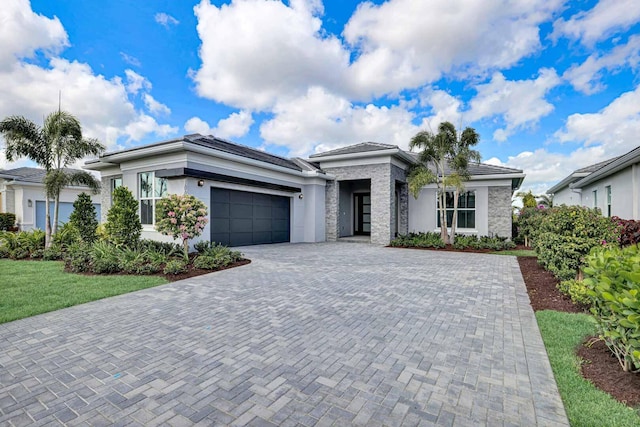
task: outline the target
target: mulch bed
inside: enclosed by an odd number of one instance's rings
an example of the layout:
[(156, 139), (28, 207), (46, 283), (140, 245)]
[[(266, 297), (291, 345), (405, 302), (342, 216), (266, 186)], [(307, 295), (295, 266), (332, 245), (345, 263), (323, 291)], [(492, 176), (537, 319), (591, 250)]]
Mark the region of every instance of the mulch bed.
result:
[[(594, 340), (589, 336), (583, 344), (577, 350), (577, 355), (584, 360), (581, 367), (582, 375), (593, 383), (600, 389), (610, 394), (617, 400), (631, 407), (640, 406), (640, 375), (623, 371), (617, 360), (601, 340)], [(574, 305), (570, 298), (561, 293), (556, 287), (558, 280), (538, 264), (535, 257), (517, 257), (520, 267), (534, 311), (545, 310), (553, 310), (567, 312), (585, 312), (584, 308)]]
[(252, 261), (248, 259), (243, 259), (227, 266), (223, 267), (213, 270), (200, 269), (194, 268), (192, 264), (189, 264), (189, 269), (187, 272), (175, 275), (171, 274), (166, 275), (161, 273), (157, 276), (163, 276), (169, 281), (176, 281), (198, 276), (218, 271), (224, 270), (249, 264)]

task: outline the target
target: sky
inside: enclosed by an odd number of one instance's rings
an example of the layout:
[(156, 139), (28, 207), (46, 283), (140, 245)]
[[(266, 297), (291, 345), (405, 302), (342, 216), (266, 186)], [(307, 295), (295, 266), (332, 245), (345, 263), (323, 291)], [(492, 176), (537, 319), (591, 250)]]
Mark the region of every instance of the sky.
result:
[[(190, 0), (111, 0), (104, 2), (78, 0), (4, 0), (0, 13), (0, 118), (20, 114), (41, 125), (44, 116), (57, 109), (60, 92), (62, 108), (80, 118), (85, 136), (98, 138), (110, 152), (194, 133), (209, 134), (283, 156), (303, 156), (369, 140), (407, 148), (411, 137), (421, 130), (436, 130), (439, 123), (449, 120), (459, 128), (472, 127), (482, 136), (478, 148), (484, 162), (521, 169), (527, 174), (522, 188), (540, 194), (574, 170), (628, 152), (640, 144), (640, 9), (635, 0), (379, 0), (358, 2), (354, 0)], [(0, 145), (0, 169), (29, 164), (24, 160), (8, 164)]]

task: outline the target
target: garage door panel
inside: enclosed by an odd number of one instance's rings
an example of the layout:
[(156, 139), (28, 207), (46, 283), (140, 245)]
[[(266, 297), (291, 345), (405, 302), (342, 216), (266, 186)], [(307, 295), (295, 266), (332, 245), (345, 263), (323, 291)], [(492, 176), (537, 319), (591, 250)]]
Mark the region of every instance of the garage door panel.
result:
[(255, 193), (224, 189), (211, 188), (211, 240), (230, 246), (290, 242), (290, 197)]

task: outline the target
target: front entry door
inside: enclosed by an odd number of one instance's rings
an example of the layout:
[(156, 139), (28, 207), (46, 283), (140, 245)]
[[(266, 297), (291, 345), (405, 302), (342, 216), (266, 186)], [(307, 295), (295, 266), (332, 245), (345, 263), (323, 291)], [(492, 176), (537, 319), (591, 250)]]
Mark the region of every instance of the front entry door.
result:
[(370, 193), (358, 193), (354, 195), (354, 235), (371, 235), (371, 197)]

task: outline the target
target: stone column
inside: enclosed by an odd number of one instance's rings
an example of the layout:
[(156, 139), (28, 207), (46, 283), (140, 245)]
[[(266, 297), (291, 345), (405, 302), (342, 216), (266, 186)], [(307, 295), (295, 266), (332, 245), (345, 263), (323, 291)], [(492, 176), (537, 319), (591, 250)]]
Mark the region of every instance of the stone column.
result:
[(326, 234), (326, 241), (336, 241), (339, 235), (338, 230), (339, 226), (338, 221), (339, 189), (339, 182), (336, 180), (332, 181), (327, 181), (325, 193), (325, 212)]

